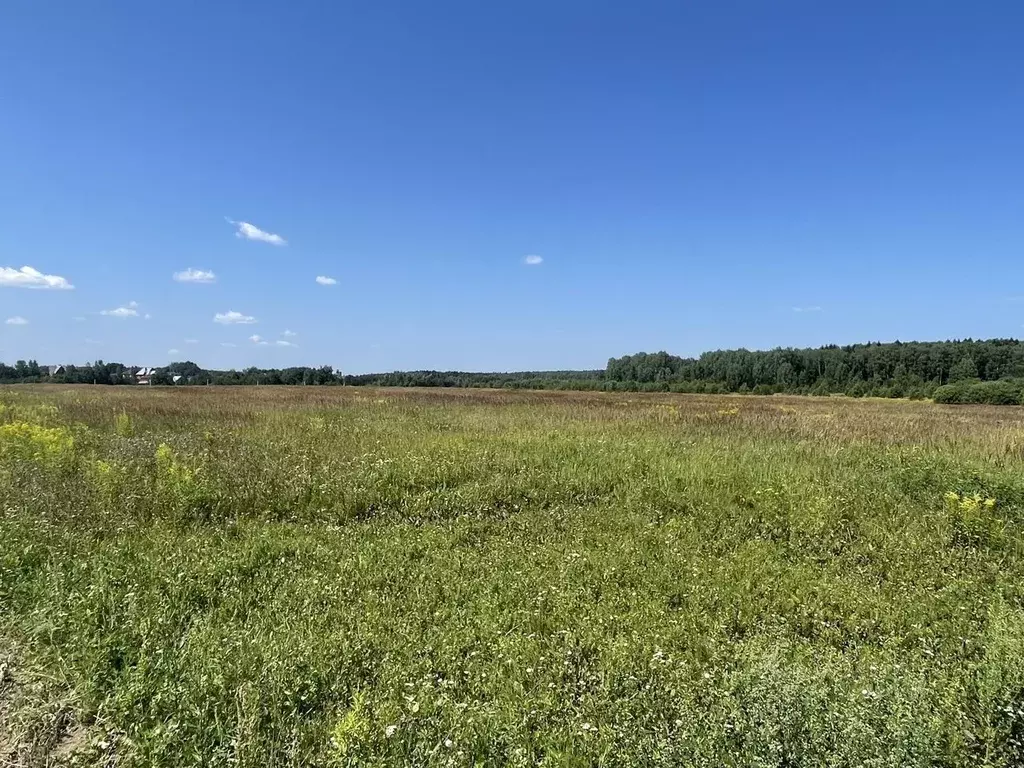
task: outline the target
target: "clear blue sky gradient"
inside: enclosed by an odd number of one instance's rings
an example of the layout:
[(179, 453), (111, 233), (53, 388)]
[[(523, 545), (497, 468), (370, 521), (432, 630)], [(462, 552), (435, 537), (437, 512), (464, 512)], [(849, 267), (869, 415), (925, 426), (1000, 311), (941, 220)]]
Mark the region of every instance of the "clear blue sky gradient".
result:
[[(512, 2), (24, 2), (0, 9), (0, 267), (31, 267), (72, 281), (74, 292), (0, 287), (0, 359), (57, 362), (103, 359), (150, 366), (186, 358), (211, 367), (332, 364), (350, 372), (419, 368), (493, 370), (603, 367), (608, 357), (642, 350), (692, 354), (712, 348), (795, 346), (875, 340), (1018, 336), (1024, 320), (1024, 45), (1024, 4), (1017, 2)], [(286, 247), (239, 239), (225, 216), (286, 237)], [(215, 271), (213, 285), (177, 284), (171, 275), (188, 267)], [(258, 318), (256, 325), (217, 325), (212, 316), (232, 310)], [(289, 328), (298, 347), (253, 344), (250, 334), (276, 341)], [(138, 317), (116, 318), (99, 313), (138, 301)], [(335, 277), (337, 286), (316, 285), (317, 274)]]

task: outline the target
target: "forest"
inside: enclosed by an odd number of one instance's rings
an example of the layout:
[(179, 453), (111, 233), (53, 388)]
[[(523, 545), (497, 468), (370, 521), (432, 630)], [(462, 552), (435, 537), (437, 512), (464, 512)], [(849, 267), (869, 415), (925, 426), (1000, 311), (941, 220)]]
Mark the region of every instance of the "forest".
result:
[[(873, 343), (813, 348), (778, 348), (766, 351), (739, 349), (706, 352), (693, 359), (662, 352), (641, 353), (610, 359), (605, 370), (506, 372), (414, 371), (345, 375), (329, 366), (276, 369), (207, 370), (190, 361), (178, 362), (157, 369), (150, 382), (159, 385), (330, 385), (401, 387), (461, 387), (671, 392), (834, 395), (934, 399), (938, 402), (1016, 404), (1024, 402), (1024, 345), (1017, 339)], [(0, 383), (52, 382), (120, 385), (135, 383), (137, 367), (100, 361), (84, 366), (67, 365), (53, 375), (33, 361), (18, 361), (13, 367), (0, 363)]]
[(707, 352), (696, 358), (681, 358), (664, 352), (635, 354), (609, 360), (604, 379), (651, 390), (719, 393), (736, 392), (804, 394), (925, 398), (932, 397), (947, 402), (988, 401), (981, 393), (1012, 388), (1019, 391), (1024, 375), (1024, 345), (1017, 339), (965, 340), (954, 341), (873, 343), (800, 349), (780, 348), (767, 351), (734, 350)]

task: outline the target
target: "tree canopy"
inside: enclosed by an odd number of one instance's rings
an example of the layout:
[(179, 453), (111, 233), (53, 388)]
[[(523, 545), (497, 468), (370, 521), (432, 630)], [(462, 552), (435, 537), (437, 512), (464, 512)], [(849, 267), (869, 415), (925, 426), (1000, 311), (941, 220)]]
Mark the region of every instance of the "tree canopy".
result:
[(952, 382), (976, 380), (991, 381), (1024, 377), (1024, 345), (1016, 339), (968, 340), (955, 341), (874, 343), (801, 349), (781, 348), (765, 351), (736, 350), (707, 352), (696, 358), (682, 358), (664, 352), (635, 354), (609, 360), (605, 373), (607, 380), (644, 385), (648, 388), (682, 391), (702, 388), (706, 391), (729, 391), (788, 392), (817, 394), (844, 393), (853, 395), (912, 396), (930, 396), (935, 388)]
[[(191, 361), (176, 362), (157, 370), (152, 383), (185, 385), (328, 385), (424, 387), (468, 387), (725, 393), (729, 392), (867, 395), (889, 397), (932, 397), (947, 402), (1020, 402), (1024, 379), (1024, 345), (1017, 339), (967, 340), (950, 341), (873, 343), (813, 348), (778, 348), (761, 352), (742, 349), (710, 351), (692, 359), (663, 352), (641, 353), (610, 359), (604, 370), (529, 371), (521, 372), (402, 371), (344, 376), (329, 366), (275, 369), (207, 370)], [(35, 361), (21, 361), (12, 366), (0, 363), (0, 383), (48, 381), (63, 383), (135, 384), (137, 368), (100, 360), (85, 366), (68, 365), (52, 376)]]

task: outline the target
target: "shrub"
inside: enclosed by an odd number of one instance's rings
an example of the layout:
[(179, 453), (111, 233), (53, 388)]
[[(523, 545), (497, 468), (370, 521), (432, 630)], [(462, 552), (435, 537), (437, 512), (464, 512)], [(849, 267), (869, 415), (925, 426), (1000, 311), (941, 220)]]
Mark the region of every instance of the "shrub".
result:
[(933, 394), (933, 398), (936, 403), (948, 404), (964, 402), (961, 398), (961, 394), (963, 387), (953, 384), (948, 384), (937, 387)]
[(857, 381), (850, 385), (845, 393), (851, 397), (863, 397), (868, 393), (869, 385), (863, 381)]
[(1001, 405), (1019, 405), (1021, 401), (1021, 386), (1005, 379), (1000, 381), (984, 382), (972, 385), (970, 389), (974, 392), (978, 402)]
[(952, 404), (971, 404), (1018, 405), (1022, 402), (1022, 394), (1020, 382), (1008, 380), (985, 382), (970, 380), (944, 385), (937, 388), (933, 394), (934, 402)]

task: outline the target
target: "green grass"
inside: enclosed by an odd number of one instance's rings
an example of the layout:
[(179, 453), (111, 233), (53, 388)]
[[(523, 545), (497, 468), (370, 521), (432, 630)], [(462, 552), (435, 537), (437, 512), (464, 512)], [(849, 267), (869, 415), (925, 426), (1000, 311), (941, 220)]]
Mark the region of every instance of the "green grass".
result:
[(0, 764), (111, 766), (1014, 766), (1024, 763), (1024, 424), (1017, 409), (833, 399), (345, 390), (336, 388), (182, 389), (21, 387), (0, 394)]

